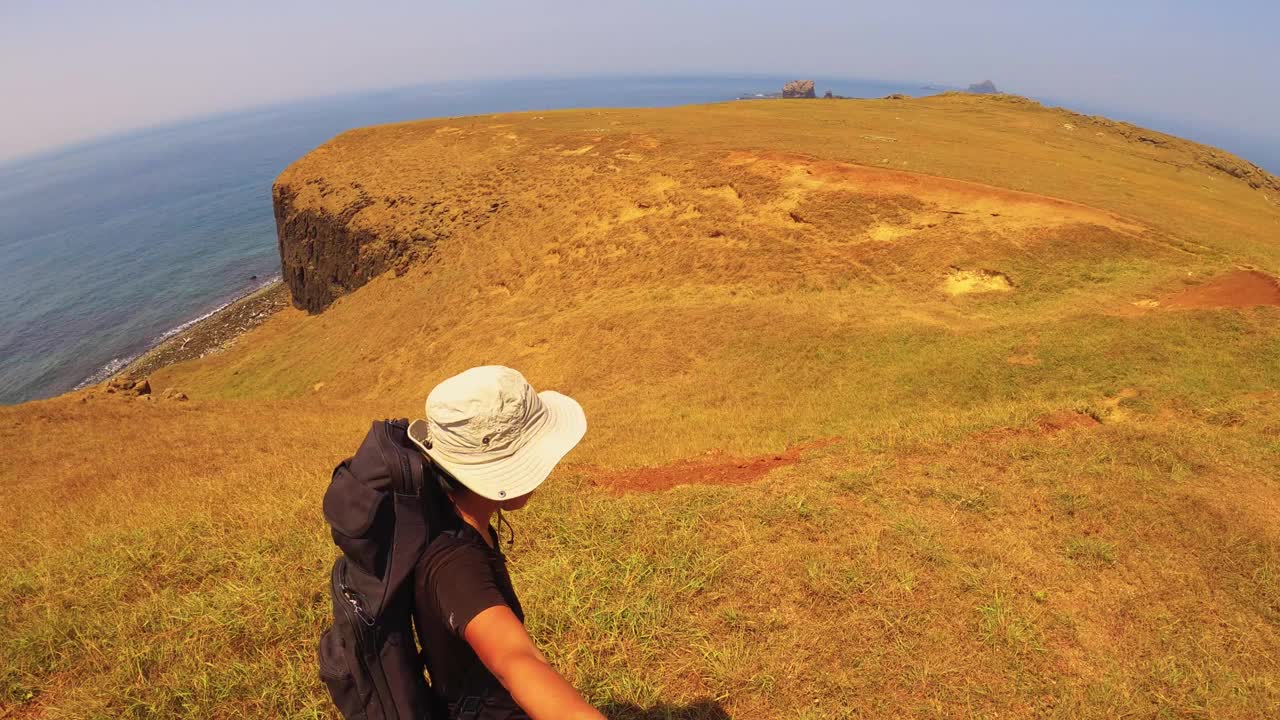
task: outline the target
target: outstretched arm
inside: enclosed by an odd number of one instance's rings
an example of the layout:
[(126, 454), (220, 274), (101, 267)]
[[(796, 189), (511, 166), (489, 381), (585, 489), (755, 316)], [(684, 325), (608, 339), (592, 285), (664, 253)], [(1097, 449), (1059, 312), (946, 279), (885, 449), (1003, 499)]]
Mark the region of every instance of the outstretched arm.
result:
[(498, 605), (480, 612), (465, 627), (464, 636), (479, 658), (511, 694), (514, 700), (535, 720), (605, 720), (603, 715), (588, 704), (579, 694), (546, 660), (531, 640), (524, 626), (507, 605)]

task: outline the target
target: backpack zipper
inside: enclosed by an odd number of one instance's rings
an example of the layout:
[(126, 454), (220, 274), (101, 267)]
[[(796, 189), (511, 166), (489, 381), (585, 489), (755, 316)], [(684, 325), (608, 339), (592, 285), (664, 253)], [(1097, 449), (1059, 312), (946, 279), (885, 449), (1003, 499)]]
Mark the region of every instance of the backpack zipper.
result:
[[(347, 567), (345, 562), (335, 563), (331, 582), (336, 585), (344, 599), (350, 604), (351, 608), (347, 610), (344, 604), (344, 615), (349, 612), (362, 622), (371, 627), (375, 624), (373, 618), (369, 617), (358, 602), (359, 594), (352, 591), (346, 586), (345, 579)], [(355, 644), (355, 658), (364, 677), (368, 677), (372, 682), (372, 695), (376, 697), (384, 712), (394, 712), (394, 706), (388, 703), (380, 691), (374, 675), (374, 670), (366, 660), (366, 649), (358, 627), (352, 624), (352, 637)]]
[[(390, 429), (392, 421), (387, 420), (382, 423), (382, 442), (379, 443), (382, 454), (389, 471), (393, 471), (393, 468), (398, 468), (400, 476), (393, 478), (393, 492), (404, 494), (405, 485), (412, 478), (408, 460), (398, 447)], [(389, 448), (396, 459), (395, 463), (390, 463), (387, 452)]]

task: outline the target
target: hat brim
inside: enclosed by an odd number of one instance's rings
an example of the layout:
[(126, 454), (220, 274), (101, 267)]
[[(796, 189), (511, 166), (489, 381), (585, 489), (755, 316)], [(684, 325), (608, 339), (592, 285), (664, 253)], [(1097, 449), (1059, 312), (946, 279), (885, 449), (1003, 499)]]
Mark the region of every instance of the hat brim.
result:
[(473, 492), (488, 499), (498, 501), (508, 500), (528, 494), (542, 484), (562, 458), (575, 447), (585, 434), (587, 428), (585, 414), (579, 404), (571, 398), (553, 391), (544, 391), (538, 394), (546, 410), (546, 417), (521, 449), (511, 455), (482, 464), (454, 462), (448, 454), (435, 447), (427, 447), (413, 440), (434, 462)]

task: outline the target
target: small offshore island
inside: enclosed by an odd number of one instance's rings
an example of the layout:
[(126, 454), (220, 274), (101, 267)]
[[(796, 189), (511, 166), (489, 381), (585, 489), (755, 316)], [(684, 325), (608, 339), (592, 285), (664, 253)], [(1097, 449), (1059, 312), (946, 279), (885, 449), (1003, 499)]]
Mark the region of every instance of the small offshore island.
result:
[[(786, 83), (780, 92), (771, 93), (743, 94), (738, 96), (738, 100), (769, 99), (813, 99), (818, 97), (816, 91), (816, 83), (812, 80), (795, 80)], [(971, 84), (966, 92), (978, 94), (999, 94), (1000, 92), (992, 81), (986, 80), (979, 83)], [(829, 89), (822, 94), (822, 99), (860, 99), (834, 94)], [(884, 99), (909, 99), (907, 95), (899, 93), (890, 94)], [(943, 90), (940, 88), (927, 87), (931, 90)]]

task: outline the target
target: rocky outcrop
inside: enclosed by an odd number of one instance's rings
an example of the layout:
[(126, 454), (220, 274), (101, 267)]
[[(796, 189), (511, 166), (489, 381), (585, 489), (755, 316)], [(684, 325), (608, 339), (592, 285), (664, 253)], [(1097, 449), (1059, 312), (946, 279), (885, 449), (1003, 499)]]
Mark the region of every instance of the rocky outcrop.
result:
[[(1072, 127), (1086, 128), (1102, 133), (1113, 134), (1134, 145), (1160, 156), (1161, 162), (1178, 167), (1197, 167), (1244, 182), (1254, 189), (1274, 193), (1280, 193), (1280, 178), (1262, 168), (1227, 151), (1121, 121), (1117, 121), (1101, 116), (1090, 116), (1065, 110), (1059, 110)], [(1016, 96), (1001, 96), (1006, 99)]]
[(783, 88), (782, 98), (816, 98), (815, 83), (811, 80), (795, 80), (785, 84)]
[(127, 375), (112, 378), (101, 386), (105, 393), (136, 397), (151, 395), (150, 380), (146, 378), (139, 380)]
[(999, 91), (991, 80), (985, 80), (979, 83), (971, 84), (968, 88), (968, 92), (980, 94), (997, 94)]
[(358, 195), (337, 214), (309, 207), (300, 209), (295, 206), (296, 190), (278, 182), (272, 190), (283, 281), (289, 288), (294, 306), (312, 313), (320, 312), (339, 297), (361, 286), (389, 269), (403, 270), (414, 260), (428, 255), (432, 243), (421, 237), (400, 238), (393, 234), (381, 236), (372, 230), (359, 228), (351, 221), (359, 212), (373, 203), (369, 198)]
[(1252, 188), (1265, 190), (1273, 192), (1280, 192), (1280, 178), (1255, 165), (1229, 153), (1211, 147), (1203, 146), (1197, 158), (1202, 165), (1249, 184)]

